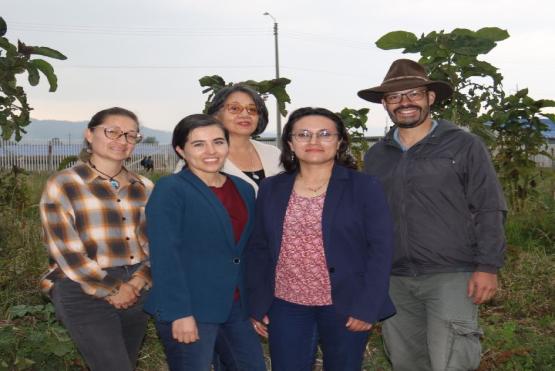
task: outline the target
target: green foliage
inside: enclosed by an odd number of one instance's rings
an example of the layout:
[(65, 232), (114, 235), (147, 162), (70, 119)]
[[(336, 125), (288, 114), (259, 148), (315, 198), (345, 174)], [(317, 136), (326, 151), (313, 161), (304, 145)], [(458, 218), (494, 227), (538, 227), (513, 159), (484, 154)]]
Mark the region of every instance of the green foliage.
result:
[(0, 362), (0, 368), (10, 370), (50, 370), (54, 371), (61, 370), (83, 370), (85, 366), (66, 330), (56, 321), (52, 304), (44, 305), (19, 305), (10, 308), (8, 320), (0, 326), (0, 352), (3, 356)]
[(499, 176), (505, 189), (505, 193), (512, 207), (518, 210), (522, 209), (526, 200), (534, 193), (540, 172), (534, 161), (534, 156), (541, 154), (550, 157), (547, 151), (547, 141), (543, 134), (547, 127), (540, 119), (540, 115), (554, 116), (542, 112), (546, 107), (555, 107), (555, 102), (550, 100), (535, 100), (528, 96), (528, 89), (522, 89), (513, 95), (504, 97), (497, 106), (491, 108), (483, 118), (489, 123), (496, 136), (496, 140), (493, 145), (494, 161)]
[(156, 137), (152, 136), (147, 136), (142, 142), (142, 143), (147, 144), (158, 144)]
[(505, 228), (507, 241), (510, 245), (517, 246), (523, 250), (551, 256), (555, 255), (555, 172), (548, 169), (543, 169), (537, 179), (537, 184), (532, 195), (520, 210), (511, 209)]
[(61, 160), (57, 170), (59, 171), (67, 168), (71, 166), (76, 162), (79, 160), (78, 156), (72, 155), (73, 156), (68, 156), (62, 159), (62, 162)]
[(27, 175), (25, 171), (14, 165), (10, 171), (0, 171), (0, 207), (4, 209), (11, 209), (20, 212), (26, 208), (29, 204), (29, 197), (30, 197), (28, 188)]
[(8, 140), (14, 135), (16, 141), (21, 141), (22, 135), (26, 132), (24, 128), (30, 123), (30, 113), (32, 109), (28, 103), (26, 94), (22, 86), (18, 86), (17, 75), (27, 72), (29, 85), (34, 86), (39, 85), (41, 72), (47, 79), (52, 93), (57, 89), (57, 77), (51, 65), (43, 59), (30, 59), (34, 55), (39, 55), (61, 60), (67, 59), (62, 53), (48, 47), (28, 46), (19, 40), (17, 46), (9, 42), (4, 36), (7, 30), (6, 22), (0, 16), (0, 127), (2, 139)]
[(425, 66), (429, 72), (432, 79), (450, 82), (454, 89), (453, 98), (434, 107), (434, 113), (445, 119), (473, 128), (480, 125), (479, 116), (481, 111), (488, 108), (494, 107), (502, 95), (501, 84), (503, 77), (493, 65), (478, 59), (479, 55), (486, 54), (496, 46), (498, 41), (504, 40), (510, 36), (507, 31), (494, 27), (488, 27), (475, 31), (464, 29), (456, 29), (449, 33), (433, 31), (418, 38), (414, 34), (404, 31), (391, 32), (381, 37), (376, 43), (379, 48), (387, 50), (392, 49), (403, 49), (403, 53), (419, 53), (421, 57), (419, 62)]
[[(290, 102), (290, 98), (286, 90), (286, 86), (292, 81), (286, 78), (278, 78), (280, 79), (264, 80), (260, 81), (248, 80), (240, 83), (250, 86), (264, 97), (272, 95), (276, 98), (281, 115), (286, 116), (287, 112), (285, 105)], [(216, 74), (211, 76), (205, 76), (199, 79), (200, 86), (206, 88), (201, 92), (204, 94), (209, 93), (205, 106), (204, 112), (206, 112), (215, 94), (224, 87), (233, 85), (235, 83), (226, 83), (224, 79)]]
[(349, 108), (345, 108), (337, 113), (341, 118), (345, 124), (351, 141), (350, 146), (350, 150), (353, 156), (355, 157), (360, 168), (362, 168), (364, 155), (369, 148), (368, 142), (365, 138), (365, 132), (367, 131), (366, 124), (368, 117), (369, 109), (365, 108), (357, 110)]

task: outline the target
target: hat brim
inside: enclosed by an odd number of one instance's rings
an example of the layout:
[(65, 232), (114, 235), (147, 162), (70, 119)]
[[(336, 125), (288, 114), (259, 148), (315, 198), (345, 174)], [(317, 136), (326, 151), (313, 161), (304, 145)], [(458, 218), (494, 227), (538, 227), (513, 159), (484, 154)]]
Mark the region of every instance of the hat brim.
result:
[(452, 87), (447, 83), (442, 81), (431, 81), (423, 83), (423, 81), (419, 79), (404, 79), (402, 80), (395, 81), (372, 88), (362, 90), (358, 92), (358, 96), (363, 99), (375, 103), (381, 103), (384, 94), (390, 92), (401, 91), (425, 86), (430, 90), (434, 91), (436, 95), (435, 102), (436, 104), (452, 96), (453, 91)]

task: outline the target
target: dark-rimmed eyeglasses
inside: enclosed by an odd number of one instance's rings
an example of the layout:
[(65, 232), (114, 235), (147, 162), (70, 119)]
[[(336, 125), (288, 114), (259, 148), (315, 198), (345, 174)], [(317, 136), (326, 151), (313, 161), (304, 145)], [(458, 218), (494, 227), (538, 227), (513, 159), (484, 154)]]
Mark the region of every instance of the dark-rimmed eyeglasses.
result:
[(251, 104), (244, 106), (238, 103), (229, 103), (225, 105), (225, 107), (228, 112), (232, 114), (239, 114), (245, 110), (246, 110), (247, 114), (253, 116), (258, 114), (258, 109), (255, 104)]
[(396, 104), (401, 102), (404, 95), (410, 102), (414, 102), (422, 100), (425, 96), (427, 91), (426, 89), (417, 89), (404, 93), (395, 93), (384, 95), (384, 99), (387, 104)]
[(291, 137), (295, 140), (302, 143), (307, 143), (311, 141), (313, 136), (315, 136), (317, 141), (322, 142), (331, 142), (335, 136), (339, 136), (339, 133), (335, 132), (328, 131), (327, 129), (323, 129), (318, 131), (319, 132), (314, 133), (308, 130), (304, 130), (291, 134)]
[(116, 140), (123, 136), (125, 136), (127, 143), (132, 144), (137, 144), (142, 141), (143, 137), (139, 132), (135, 131), (131, 131), (125, 132), (118, 128), (105, 127), (101, 126), (98, 126), (90, 128), (92, 130), (98, 128), (102, 128), (104, 133), (107, 138), (112, 140)]

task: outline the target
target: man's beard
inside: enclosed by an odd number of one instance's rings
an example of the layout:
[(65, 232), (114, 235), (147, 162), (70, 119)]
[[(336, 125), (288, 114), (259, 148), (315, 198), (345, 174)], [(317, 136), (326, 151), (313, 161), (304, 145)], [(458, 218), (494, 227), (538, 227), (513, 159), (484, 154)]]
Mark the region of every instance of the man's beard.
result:
[[(400, 128), (406, 129), (410, 128), (414, 128), (424, 123), (429, 115), (431, 107), (427, 106), (423, 108), (419, 106), (411, 105), (405, 106), (399, 107), (392, 111), (387, 111), (393, 123)], [(403, 109), (407, 109), (408, 108), (412, 108), (418, 110), (419, 114), (416, 118), (410, 121), (402, 121), (397, 119), (396, 112)]]

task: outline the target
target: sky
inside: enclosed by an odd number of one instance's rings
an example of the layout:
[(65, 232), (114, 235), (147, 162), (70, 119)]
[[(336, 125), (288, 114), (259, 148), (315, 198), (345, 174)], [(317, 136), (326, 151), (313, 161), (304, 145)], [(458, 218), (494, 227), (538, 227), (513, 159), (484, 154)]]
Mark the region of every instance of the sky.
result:
[[(24, 77), (20, 80), (27, 91), (34, 119), (88, 121), (95, 112), (113, 106), (125, 107), (137, 113), (142, 124), (151, 128), (171, 131), (177, 122), (187, 115), (200, 112), (206, 99), (197, 80), (206, 75), (221, 75), (226, 81), (265, 80), (275, 78), (273, 19), (262, 14), (267, 11), (278, 21), (280, 75), (292, 80), (287, 89), (292, 101), (287, 107), (289, 111), (303, 106), (318, 106), (338, 111), (345, 107), (369, 109), (368, 135), (381, 135), (389, 123), (381, 105), (363, 101), (356, 94), (359, 90), (380, 84), (392, 61), (405, 57), (417, 60), (418, 54), (402, 54), (400, 50), (380, 50), (374, 42), (389, 31), (402, 30), (419, 34), (442, 30), (449, 32), (456, 28), (477, 29), (494, 26), (507, 30), (511, 36), (481, 58), (499, 68), (504, 77), (504, 88), (507, 94), (526, 87), (534, 99), (555, 99), (555, 79), (552, 72), (555, 62), (555, 2), (551, 0), (442, 0), (398, 1), (342, 0), (329, 1), (287, 0), (156, 0), (0, 0), (0, 14), (8, 24), (7, 38), (12, 42), (20, 39), (29, 45), (49, 46), (62, 52), (69, 58), (64, 61), (50, 60), (58, 76), (59, 90), (50, 94), (45, 78), (37, 87), (29, 87)], [(276, 118), (275, 100), (271, 97), (266, 101), (271, 115), (266, 135), (275, 133)]]

